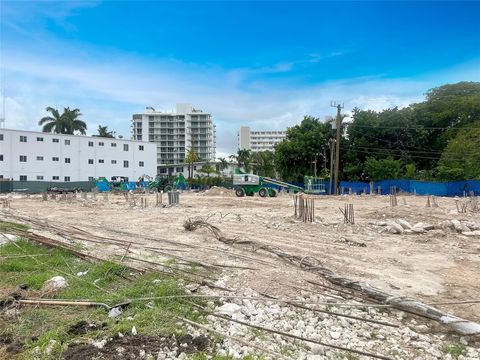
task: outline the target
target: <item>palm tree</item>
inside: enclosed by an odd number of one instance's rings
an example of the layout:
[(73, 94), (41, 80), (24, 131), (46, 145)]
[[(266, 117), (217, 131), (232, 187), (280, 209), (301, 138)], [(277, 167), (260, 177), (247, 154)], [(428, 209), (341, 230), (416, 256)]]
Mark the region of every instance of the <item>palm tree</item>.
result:
[(185, 161), (188, 163), (188, 171), (190, 183), (193, 176), (193, 164), (194, 162), (198, 162), (200, 159), (198, 155), (193, 148), (187, 150), (187, 153)]
[(226, 159), (222, 157), (223, 158), (218, 158), (219, 162), (218, 167), (219, 172), (221, 172), (227, 168), (229, 164), (227, 160)]
[(46, 111), (51, 113), (52, 116), (48, 116), (44, 117), (37, 123), (41, 126), (43, 125), (42, 132), (51, 132), (65, 134), (73, 134), (75, 130), (81, 133), (79, 134), (85, 135), (87, 127), (86, 123), (78, 118), (82, 115), (79, 109), (71, 109), (68, 107), (64, 108), (63, 114), (60, 114), (58, 110), (52, 107), (47, 107)]
[(206, 162), (199, 171), (199, 172), (206, 173), (208, 178), (209, 177), (211, 173), (215, 173), (217, 172), (215, 168), (208, 162)]
[(64, 130), (64, 120), (62, 116), (58, 111), (57, 109), (50, 107), (46, 107), (46, 111), (51, 113), (53, 115), (44, 117), (39, 121), (38, 125), (42, 126), (43, 124), (43, 128), (42, 131), (45, 132), (50, 132), (59, 133), (65, 133)]
[(230, 155), (230, 158), (236, 160), (237, 163), (239, 168), (243, 167), (244, 171), (248, 172), (250, 171), (251, 155), (251, 150), (247, 149), (239, 149), (236, 155)]
[(114, 138), (114, 132), (112, 131), (108, 131), (108, 126), (103, 126), (99, 125), (97, 130), (97, 134), (93, 135), (93, 136), (97, 137), (110, 138)]
[(71, 110), (68, 106), (67, 108), (64, 108), (64, 113), (66, 125), (67, 130), (68, 130), (67, 134), (73, 134), (75, 130), (76, 131), (80, 132), (80, 134), (85, 135), (86, 133), (87, 126), (85, 122), (79, 119), (80, 116), (82, 116), (79, 109), (77, 108)]

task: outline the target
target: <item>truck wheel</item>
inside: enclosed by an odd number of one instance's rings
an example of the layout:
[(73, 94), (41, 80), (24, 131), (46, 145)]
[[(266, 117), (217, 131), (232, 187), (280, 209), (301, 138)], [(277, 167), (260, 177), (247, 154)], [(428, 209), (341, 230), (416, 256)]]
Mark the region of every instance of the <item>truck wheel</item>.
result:
[(276, 197), (277, 195), (277, 191), (273, 189), (271, 189), (271, 191), (269, 195), (271, 197)]
[(263, 188), (261, 189), (260, 189), (258, 193), (259, 193), (260, 197), (266, 197), (268, 195), (268, 191), (264, 188)]
[(237, 197), (241, 197), (245, 196), (245, 192), (243, 188), (237, 188), (235, 191), (235, 193)]

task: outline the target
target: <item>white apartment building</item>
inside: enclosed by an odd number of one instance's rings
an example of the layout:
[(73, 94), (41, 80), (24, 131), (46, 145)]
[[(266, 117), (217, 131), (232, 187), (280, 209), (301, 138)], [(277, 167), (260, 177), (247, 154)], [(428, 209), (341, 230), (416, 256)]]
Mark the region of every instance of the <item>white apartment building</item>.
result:
[(250, 150), (253, 152), (267, 151), (274, 151), (275, 145), (282, 141), (286, 138), (286, 131), (254, 131), (250, 130), (250, 127), (244, 127), (242, 126), (238, 134), (238, 148), (241, 150), (245, 149)]
[(156, 157), (158, 173), (173, 175), (184, 171), (184, 164), (188, 149), (193, 149), (202, 161), (214, 161), (216, 149), (216, 131), (211, 114), (195, 108), (190, 104), (176, 104), (176, 112), (167, 112), (157, 111), (151, 107), (147, 107), (143, 113), (139, 114), (134, 114), (132, 118), (132, 139), (151, 142), (156, 144)]
[(104, 177), (110, 179), (114, 176), (123, 176), (134, 182), (142, 175), (156, 176), (156, 146), (152, 143), (119, 139), (58, 134), (18, 130), (0, 129), (0, 178), (7, 178), (24, 181), (57, 181), (61, 182), (78, 181), (90, 181), (95, 178)]

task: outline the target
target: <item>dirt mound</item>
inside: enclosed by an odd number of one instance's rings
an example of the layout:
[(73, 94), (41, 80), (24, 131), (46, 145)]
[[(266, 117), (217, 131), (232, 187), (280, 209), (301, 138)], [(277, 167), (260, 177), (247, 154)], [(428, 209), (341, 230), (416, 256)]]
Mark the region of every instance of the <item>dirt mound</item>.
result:
[(64, 354), (64, 359), (74, 360), (107, 359), (117, 359), (120, 357), (127, 360), (135, 360), (141, 358), (147, 358), (152, 356), (156, 358), (157, 354), (165, 348), (176, 351), (178, 356), (181, 353), (192, 354), (197, 352), (206, 350), (209, 344), (208, 338), (204, 336), (194, 337), (188, 334), (176, 338), (173, 336), (167, 338), (155, 336), (141, 335), (133, 336), (115, 337), (106, 343), (104, 347), (98, 348), (91, 344), (75, 344), (69, 347)]
[(77, 335), (81, 334), (85, 334), (90, 331), (95, 331), (103, 328), (107, 326), (107, 324), (105, 323), (98, 324), (94, 323), (89, 323), (85, 321), (82, 320), (75, 324), (70, 327), (68, 331), (69, 334)]
[(231, 197), (235, 196), (234, 190), (221, 187), (214, 186), (199, 195), (204, 196), (229, 196)]

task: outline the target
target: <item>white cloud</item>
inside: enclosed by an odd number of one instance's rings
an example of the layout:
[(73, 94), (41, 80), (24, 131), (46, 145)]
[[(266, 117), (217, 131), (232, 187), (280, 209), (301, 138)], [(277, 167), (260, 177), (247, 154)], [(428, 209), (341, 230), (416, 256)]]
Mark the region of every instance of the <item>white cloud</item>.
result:
[[(229, 70), (216, 67), (182, 63), (176, 60), (147, 61), (127, 54), (109, 53), (109, 60), (95, 49), (82, 50), (88, 54), (70, 48), (66, 51), (69, 55), (68, 59), (52, 56), (35, 50), (9, 49), (5, 64), (7, 72), (7, 127), (31, 129), (37, 127), (38, 119), (45, 115), (44, 110), (46, 106), (68, 106), (80, 108), (91, 132), (95, 132), (98, 124), (106, 125), (126, 137), (130, 136), (130, 120), (132, 114), (143, 110), (145, 106), (153, 106), (158, 109), (171, 110), (177, 102), (189, 102), (213, 114), (217, 124), (218, 152), (223, 154), (234, 153), (237, 145), (236, 133), (242, 124), (261, 129), (283, 129), (297, 123), (306, 115), (313, 115), (322, 118), (335, 112), (329, 105), (331, 100), (344, 102), (346, 111), (356, 107), (378, 110), (395, 106), (403, 107), (413, 102), (422, 100), (425, 91), (446, 81), (479, 80), (478, 61), (439, 73), (425, 75), (416, 79), (388, 79), (381, 76), (338, 80), (313, 85), (294, 83), (288, 77), (273, 83), (259, 75), (262, 69), (239, 69)], [(289, 64), (280, 65), (262, 71), (288, 71)], [(313, 61), (320, 55), (311, 56)]]

